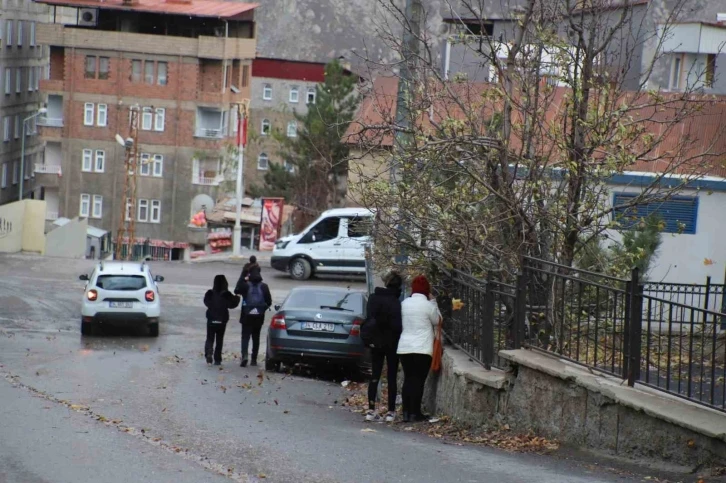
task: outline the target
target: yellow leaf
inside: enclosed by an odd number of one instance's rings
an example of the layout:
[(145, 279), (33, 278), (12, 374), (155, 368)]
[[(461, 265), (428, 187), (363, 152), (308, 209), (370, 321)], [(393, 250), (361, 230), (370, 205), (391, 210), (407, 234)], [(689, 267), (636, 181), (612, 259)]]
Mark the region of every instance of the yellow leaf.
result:
[(705, 266), (709, 266), (714, 264), (715, 263), (712, 259), (706, 258), (705, 257), (703, 263)]

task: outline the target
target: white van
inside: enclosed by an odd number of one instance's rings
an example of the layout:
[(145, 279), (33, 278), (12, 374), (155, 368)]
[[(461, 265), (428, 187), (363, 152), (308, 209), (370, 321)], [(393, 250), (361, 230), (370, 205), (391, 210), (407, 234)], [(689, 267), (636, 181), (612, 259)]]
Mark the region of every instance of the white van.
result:
[(370, 229), (375, 215), (373, 211), (363, 208), (340, 208), (326, 211), (314, 222), (299, 234), (283, 237), (277, 241), (273, 250), (271, 261), (272, 268), (289, 273), (294, 280), (305, 280), (315, 273), (348, 274), (365, 274), (365, 246), (370, 240)]

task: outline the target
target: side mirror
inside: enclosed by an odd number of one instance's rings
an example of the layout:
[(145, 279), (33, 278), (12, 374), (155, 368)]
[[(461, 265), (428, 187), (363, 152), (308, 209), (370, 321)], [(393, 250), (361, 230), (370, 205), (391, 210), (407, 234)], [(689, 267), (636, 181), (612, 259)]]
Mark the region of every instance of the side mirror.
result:
[(158, 275), (154, 277), (154, 281), (157, 282), (162, 282), (164, 281), (164, 277)]
[(281, 305), (274, 305), (274, 307), (275, 311), (279, 311), (279, 310), (281, 307)]
[(89, 281), (89, 276), (87, 274), (83, 274), (79, 276), (79, 280), (84, 281)]

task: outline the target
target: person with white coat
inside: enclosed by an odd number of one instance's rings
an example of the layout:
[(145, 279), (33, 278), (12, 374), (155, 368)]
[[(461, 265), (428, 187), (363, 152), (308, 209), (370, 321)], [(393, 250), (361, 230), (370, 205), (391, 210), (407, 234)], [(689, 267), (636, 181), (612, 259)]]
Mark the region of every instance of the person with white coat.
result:
[(402, 390), (403, 422), (428, 420), (428, 416), (422, 413), (421, 408), (425, 382), (431, 366), (434, 342), (434, 329), (440, 321), (441, 317), (436, 301), (432, 299), (430, 285), (425, 276), (419, 275), (412, 281), (412, 295), (401, 303), (402, 325), (402, 331), (397, 351), (404, 371), (404, 381)]

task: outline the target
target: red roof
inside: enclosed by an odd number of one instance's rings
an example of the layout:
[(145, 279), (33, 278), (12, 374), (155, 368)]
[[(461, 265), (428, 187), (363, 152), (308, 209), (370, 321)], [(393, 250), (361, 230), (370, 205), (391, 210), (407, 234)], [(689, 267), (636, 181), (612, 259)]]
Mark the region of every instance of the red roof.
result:
[(179, 15), (188, 15), (194, 17), (208, 17), (229, 19), (250, 11), (260, 4), (249, 3), (229, 2), (222, 0), (193, 0), (189, 2), (160, 0), (136, 0), (133, 5), (123, 5), (123, 0), (106, 0), (102, 2), (98, 0), (35, 0), (36, 2), (54, 6), (96, 8), (107, 10), (120, 10)]
[(324, 73), (325, 67), (325, 63), (318, 63), (273, 59), (257, 58), (252, 61), (252, 76), (258, 78), (270, 78), (292, 80), (306, 81), (320, 83), (324, 82), (325, 78)]

